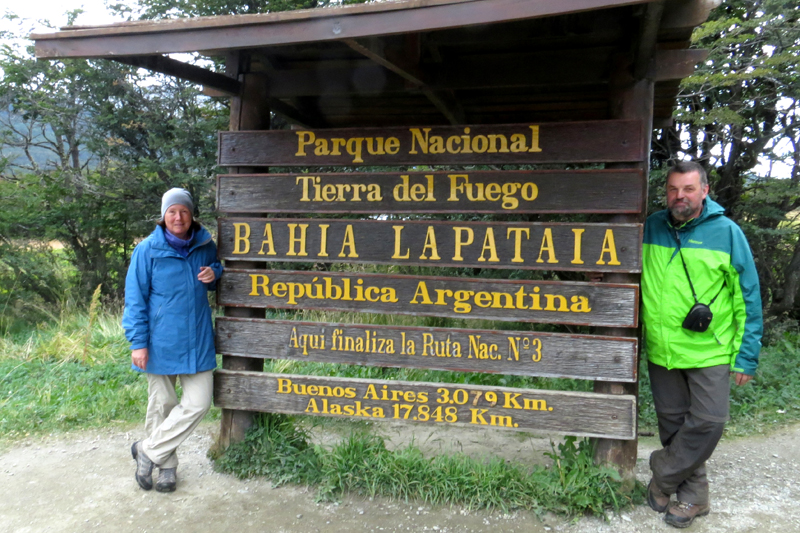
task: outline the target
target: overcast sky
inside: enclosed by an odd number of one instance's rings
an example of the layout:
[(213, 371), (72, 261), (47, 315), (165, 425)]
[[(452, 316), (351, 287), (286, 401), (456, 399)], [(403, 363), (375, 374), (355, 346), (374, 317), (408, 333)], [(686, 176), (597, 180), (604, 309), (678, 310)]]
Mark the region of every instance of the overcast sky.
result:
[(106, 9), (105, 0), (0, 0), (0, 16), (11, 12), (24, 20), (11, 22), (4, 18), (0, 20), (0, 30), (12, 31), (17, 34), (27, 35), (31, 32), (41, 32), (52, 31), (45, 25), (38, 22), (43, 19), (48, 21), (52, 25), (56, 27), (67, 25), (67, 17), (65, 13), (77, 9), (83, 9), (84, 13), (79, 16), (76, 23), (83, 25), (106, 24), (118, 21), (123, 19), (115, 19)]

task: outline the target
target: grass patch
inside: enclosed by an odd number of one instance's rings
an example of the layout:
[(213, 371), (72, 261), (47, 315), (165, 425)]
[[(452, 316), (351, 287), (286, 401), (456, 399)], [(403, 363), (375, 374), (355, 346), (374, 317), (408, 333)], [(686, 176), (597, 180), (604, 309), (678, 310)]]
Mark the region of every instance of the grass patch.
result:
[(63, 431), (79, 428), (102, 427), (114, 422), (143, 420), (146, 407), (146, 382), (121, 363), (106, 363), (87, 365), (79, 362), (27, 361), (18, 362), (7, 359), (0, 361), (0, 375), (3, 385), (0, 401), (0, 433), (6, 440), (27, 436), (33, 433)]
[(624, 492), (619, 474), (615, 470), (594, 465), (590, 442), (569, 437), (547, 454), (553, 461), (552, 467), (525, 467), (496, 458), (484, 462), (459, 454), (443, 454), (427, 459), (414, 445), (395, 451), (387, 450), (383, 438), (364, 432), (354, 432), (332, 447), (312, 446), (306, 432), (297, 425), (292, 417), (281, 415), (260, 415), (258, 422), (248, 433), (244, 441), (231, 446), (224, 455), (215, 458), (215, 469), (240, 477), (265, 476), (277, 485), (292, 483), (317, 486), (317, 500), (326, 501), (335, 499), (346, 492), (365, 496), (420, 501), (435, 505), (457, 504), (472, 509), (509, 510), (524, 509), (540, 513), (548, 510), (571, 516), (587, 513), (603, 516), (606, 509), (618, 510), (632, 503), (632, 498), (641, 499), (641, 490), (629, 495)]
[[(147, 401), (147, 380), (130, 369), (130, 349), (122, 328), (119, 309), (102, 310), (96, 302), (88, 311), (67, 306), (56, 316), (25, 331), (7, 332), (0, 340), (0, 440), (9, 441), (31, 435), (107, 426), (116, 423), (144, 422)], [(219, 418), (219, 409), (212, 408), (208, 418)]]

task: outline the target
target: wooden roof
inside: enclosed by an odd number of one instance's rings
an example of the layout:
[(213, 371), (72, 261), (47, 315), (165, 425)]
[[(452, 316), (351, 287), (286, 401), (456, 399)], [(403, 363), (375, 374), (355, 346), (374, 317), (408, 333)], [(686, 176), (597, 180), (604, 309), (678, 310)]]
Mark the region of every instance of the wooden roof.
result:
[(692, 73), (695, 64), (705, 58), (705, 51), (688, 49), (692, 29), (704, 21), (720, 0), (404, 0), (290, 12), (129, 22), (97, 27), (74, 26), (54, 33), (34, 34), (37, 58), (108, 58), (203, 84), (209, 94), (237, 95), (243, 90), (241, 80), (172, 59), (164, 54), (187, 52), (241, 58), (239, 73), (259, 73), (267, 79), (269, 107), (292, 122), (312, 127), (571, 121), (610, 118), (612, 76), (627, 68), (632, 78), (655, 80), (654, 121), (669, 122), (680, 79)]

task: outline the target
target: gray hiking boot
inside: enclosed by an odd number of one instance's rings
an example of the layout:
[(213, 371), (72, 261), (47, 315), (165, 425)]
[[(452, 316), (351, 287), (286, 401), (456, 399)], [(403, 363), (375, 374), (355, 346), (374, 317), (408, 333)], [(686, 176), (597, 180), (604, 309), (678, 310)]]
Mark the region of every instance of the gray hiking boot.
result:
[(176, 490), (177, 477), (176, 476), (176, 468), (160, 468), (155, 487), (158, 492), (172, 492)]
[(146, 456), (141, 447), (141, 441), (137, 441), (132, 445), (131, 450), (132, 456), (137, 465), (135, 476), (136, 480), (141, 488), (145, 490), (151, 490), (153, 486), (152, 473), (154, 465), (152, 461)]

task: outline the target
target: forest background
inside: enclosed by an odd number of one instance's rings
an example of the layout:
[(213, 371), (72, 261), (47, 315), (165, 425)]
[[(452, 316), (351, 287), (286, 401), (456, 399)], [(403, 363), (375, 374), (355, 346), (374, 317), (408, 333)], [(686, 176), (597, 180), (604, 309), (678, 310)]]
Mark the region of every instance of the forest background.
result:
[[(134, 244), (152, 231), (163, 191), (182, 186), (194, 195), (198, 220), (213, 228), (217, 130), (228, 130), (228, 100), (203, 96), (196, 85), (103, 60), (37, 61), (25, 36), (5, 34), (0, 49), (0, 378), (0, 434), (10, 438), (35, 431), (141, 418), (143, 389), (124, 363), (130, 354), (119, 325), (125, 274)], [(672, 126), (653, 131), (649, 212), (663, 209), (664, 174), (671, 161), (696, 160), (708, 170), (712, 194), (743, 229), (753, 249), (759, 275), (766, 327), (761, 369), (754, 386), (734, 391), (732, 410), (733, 421), (748, 419), (748, 429), (800, 418), (800, 334), (800, 230), (800, 8), (794, 0), (725, 0), (693, 34), (694, 46), (711, 50), (708, 58), (682, 85)], [(328, 0), (140, 0), (110, 8), (131, 20), (280, 11), (360, 2)], [(501, 376), (439, 377), (434, 380), (479, 379), (501, 385), (569, 388), (577, 385)], [(654, 417), (647, 397), (646, 372), (642, 372), (641, 427), (653, 427)], [(523, 272), (521, 278), (568, 279), (558, 272)], [(419, 319), (420, 326), (460, 326), (456, 321)], [(358, 377), (393, 377), (361, 369)], [(287, 127), (279, 117), (273, 117), (273, 128)], [(403, 379), (433, 378), (405, 373)], [(80, 12), (73, 12), (69, 24), (79, 21)], [(346, 375), (346, 369), (323, 370)]]

